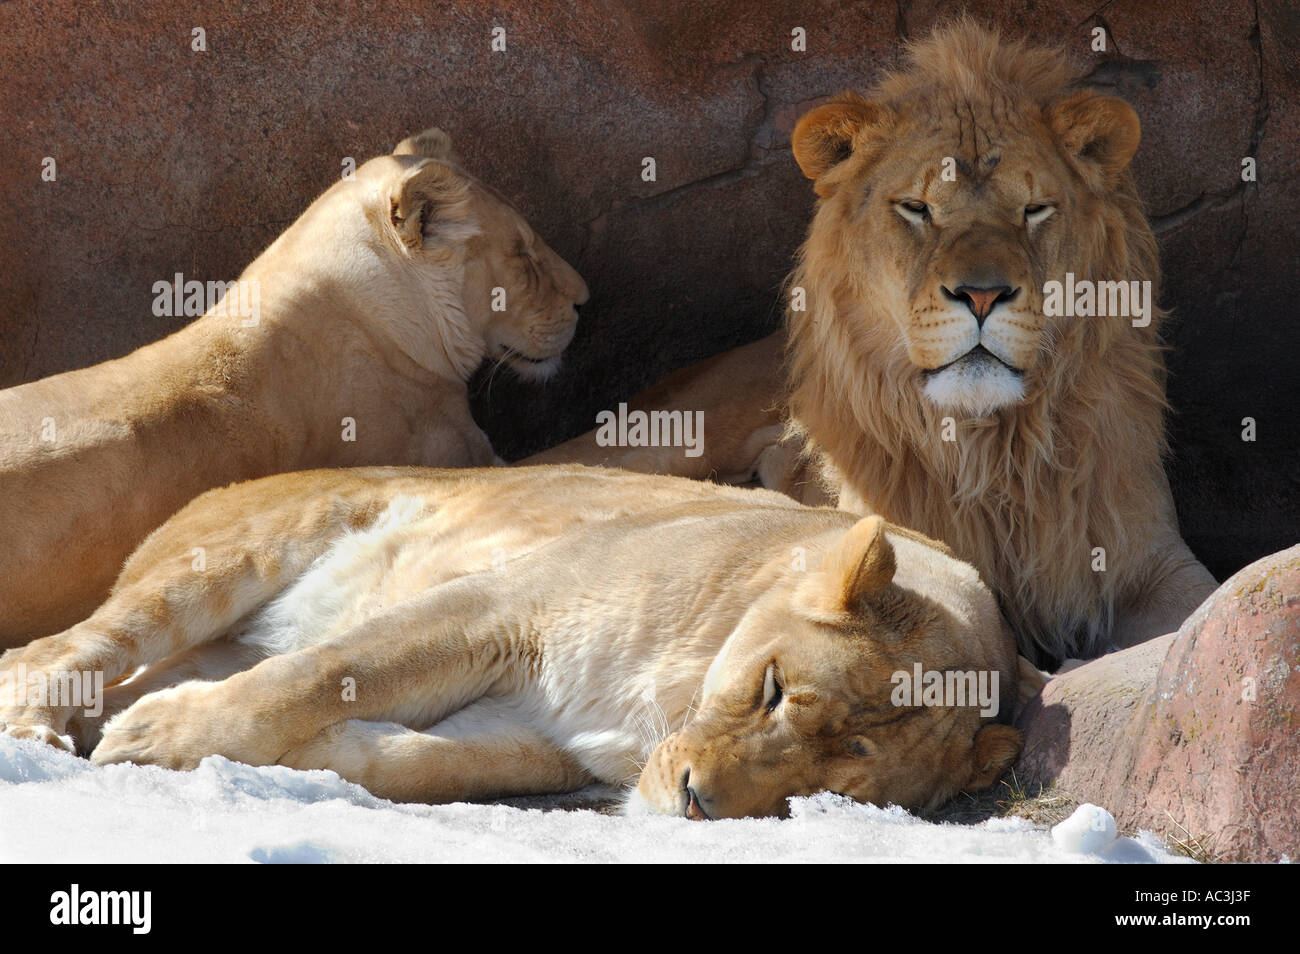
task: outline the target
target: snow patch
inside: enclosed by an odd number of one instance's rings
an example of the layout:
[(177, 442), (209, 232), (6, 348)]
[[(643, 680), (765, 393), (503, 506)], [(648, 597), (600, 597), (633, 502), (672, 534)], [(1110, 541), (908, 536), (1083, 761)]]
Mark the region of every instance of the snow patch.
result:
[(399, 805), (379, 799), (328, 771), (302, 772), (278, 766), (253, 768), (214, 755), (189, 774), (132, 765), (97, 766), (41, 743), (0, 737), (0, 862), (168, 862), (302, 863), (373, 862), (1078, 862), (1129, 861), (1184, 863), (1151, 835), (1102, 841), (1092, 835), (1096, 806), (1059, 836), (1019, 818), (995, 818), (976, 825), (930, 824), (897, 807), (879, 808), (827, 793), (792, 800), (790, 819), (731, 820), (703, 823), (656, 815), (627, 816), (592, 810), (615, 793), (599, 786), (570, 796), (509, 800), (508, 804)]
[(1157, 860), (1152, 853), (1167, 851), (1151, 832), (1139, 831), (1139, 838), (1119, 837), (1115, 819), (1106, 809), (1086, 802), (1079, 806), (1070, 817), (1056, 825), (1051, 831), (1052, 841), (1063, 850), (1072, 854), (1093, 855), (1107, 861), (1123, 863), (1147, 863)]

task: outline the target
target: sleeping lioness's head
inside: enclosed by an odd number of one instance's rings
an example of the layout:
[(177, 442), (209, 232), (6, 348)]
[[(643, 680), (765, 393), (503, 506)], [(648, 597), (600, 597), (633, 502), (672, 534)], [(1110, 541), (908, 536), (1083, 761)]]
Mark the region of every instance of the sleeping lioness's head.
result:
[(326, 191), (272, 248), (292, 261), (275, 263), (302, 272), (309, 267), (316, 281), (328, 281), (331, 297), (349, 299), (352, 313), (364, 317), (373, 332), (383, 332), (417, 363), (467, 379), (484, 359), (503, 361), (524, 377), (540, 379), (553, 374), (578, 322), (575, 307), (587, 301), (589, 291), (580, 275), (553, 251), (506, 199), (462, 169), (446, 133), (434, 128), (403, 140), (391, 154), (372, 159)]
[(710, 667), (696, 713), (682, 730), (669, 736), (652, 752), (629, 807), (700, 819), (786, 815), (788, 798), (828, 790), (863, 802), (917, 809), (933, 808), (961, 790), (976, 790), (992, 784), (1020, 754), (1021, 733), (994, 720), (1011, 716), (998, 700), (1014, 698), (1015, 647), (990, 593), (971, 568), (932, 545), (891, 529), (875, 516), (855, 524), (805, 579), (773, 590), (751, 608)]

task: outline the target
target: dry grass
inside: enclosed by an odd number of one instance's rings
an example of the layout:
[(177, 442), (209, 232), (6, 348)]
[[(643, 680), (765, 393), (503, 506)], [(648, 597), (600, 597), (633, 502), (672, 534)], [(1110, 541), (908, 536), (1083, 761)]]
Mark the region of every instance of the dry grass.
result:
[[(1082, 802), (1079, 798), (1054, 786), (1044, 789), (1040, 784), (1032, 790), (1021, 782), (1013, 769), (993, 788), (978, 794), (961, 794), (937, 810), (924, 816), (928, 821), (961, 824), (975, 824), (996, 817), (1022, 817), (1039, 827), (1049, 828), (1068, 818)], [(1196, 836), (1169, 814), (1170, 824), (1157, 834), (1166, 841), (1170, 851), (1203, 863), (1219, 863), (1224, 859), (1216, 852), (1213, 837)], [(1136, 836), (1137, 829), (1122, 827), (1117, 833), (1122, 836)]]
[(1044, 827), (1050, 827), (1069, 817), (1081, 802), (1075, 797), (1054, 787), (1045, 789), (1038, 785), (1033, 792), (1023, 784), (1012, 769), (998, 784), (983, 792), (975, 794), (963, 793), (935, 811), (924, 816), (929, 821), (959, 824), (974, 824), (996, 817), (1019, 817)]
[(1223, 859), (1214, 851), (1214, 837), (1197, 837), (1167, 812), (1165, 813), (1176, 830), (1167, 830), (1161, 834), (1169, 844), (1171, 851), (1202, 863), (1219, 863)]

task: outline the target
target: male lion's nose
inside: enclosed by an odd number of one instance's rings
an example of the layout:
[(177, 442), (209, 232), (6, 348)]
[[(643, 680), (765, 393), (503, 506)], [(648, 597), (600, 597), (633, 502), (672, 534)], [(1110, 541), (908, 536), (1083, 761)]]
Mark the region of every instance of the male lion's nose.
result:
[(998, 302), (1014, 298), (1018, 291), (1008, 286), (980, 287), (968, 285), (961, 285), (950, 291), (943, 286), (944, 294), (952, 300), (964, 301), (981, 326)]

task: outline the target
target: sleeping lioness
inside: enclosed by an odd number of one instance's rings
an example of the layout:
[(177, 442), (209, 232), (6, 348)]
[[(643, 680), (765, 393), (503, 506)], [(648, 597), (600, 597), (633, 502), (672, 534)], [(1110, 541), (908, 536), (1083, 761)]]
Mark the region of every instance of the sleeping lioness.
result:
[(0, 647), (15, 645), (81, 621), (104, 599), (124, 560), (145, 536), (195, 495), (213, 486), (293, 469), (364, 464), (492, 465), (493, 449), (470, 415), (465, 382), (485, 358), (502, 360), (527, 377), (551, 374), (575, 330), (575, 306), (588, 298), (583, 280), (538, 237), (515, 209), (456, 165), (447, 135), (432, 128), (358, 168), (352, 179), (335, 183), (243, 273), (237, 289), (185, 329), (122, 358), (0, 392)]
[[(971, 568), (925, 538), (836, 510), (806, 508), (781, 495), (673, 478), (565, 466), (506, 469), (367, 468), (285, 474), (204, 493), (156, 531), (129, 560), (109, 600), (86, 621), (0, 658), (0, 731), (90, 753), (98, 764), (131, 761), (188, 770), (213, 753), (250, 764), (333, 770), (384, 798), (436, 802), (570, 791), (593, 781), (636, 786), (633, 807), (697, 818), (782, 815), (789, 797), (828, 790), (877, 803), (923, 808), (994, 781), (1018, 754), (1021, 740), (1000, 700), (1014, 695), (1014, 644), (991, 595)], [(67, 673), (95, 672), (111, 683), (142, 665), (149, 667), (79, 711), (37, 693)], [(995, 690), (987, 699), (898, 695), (920, 673), (964, 674)], [(196, 571), (189, 553), (201, 544), (208, 557)]]

